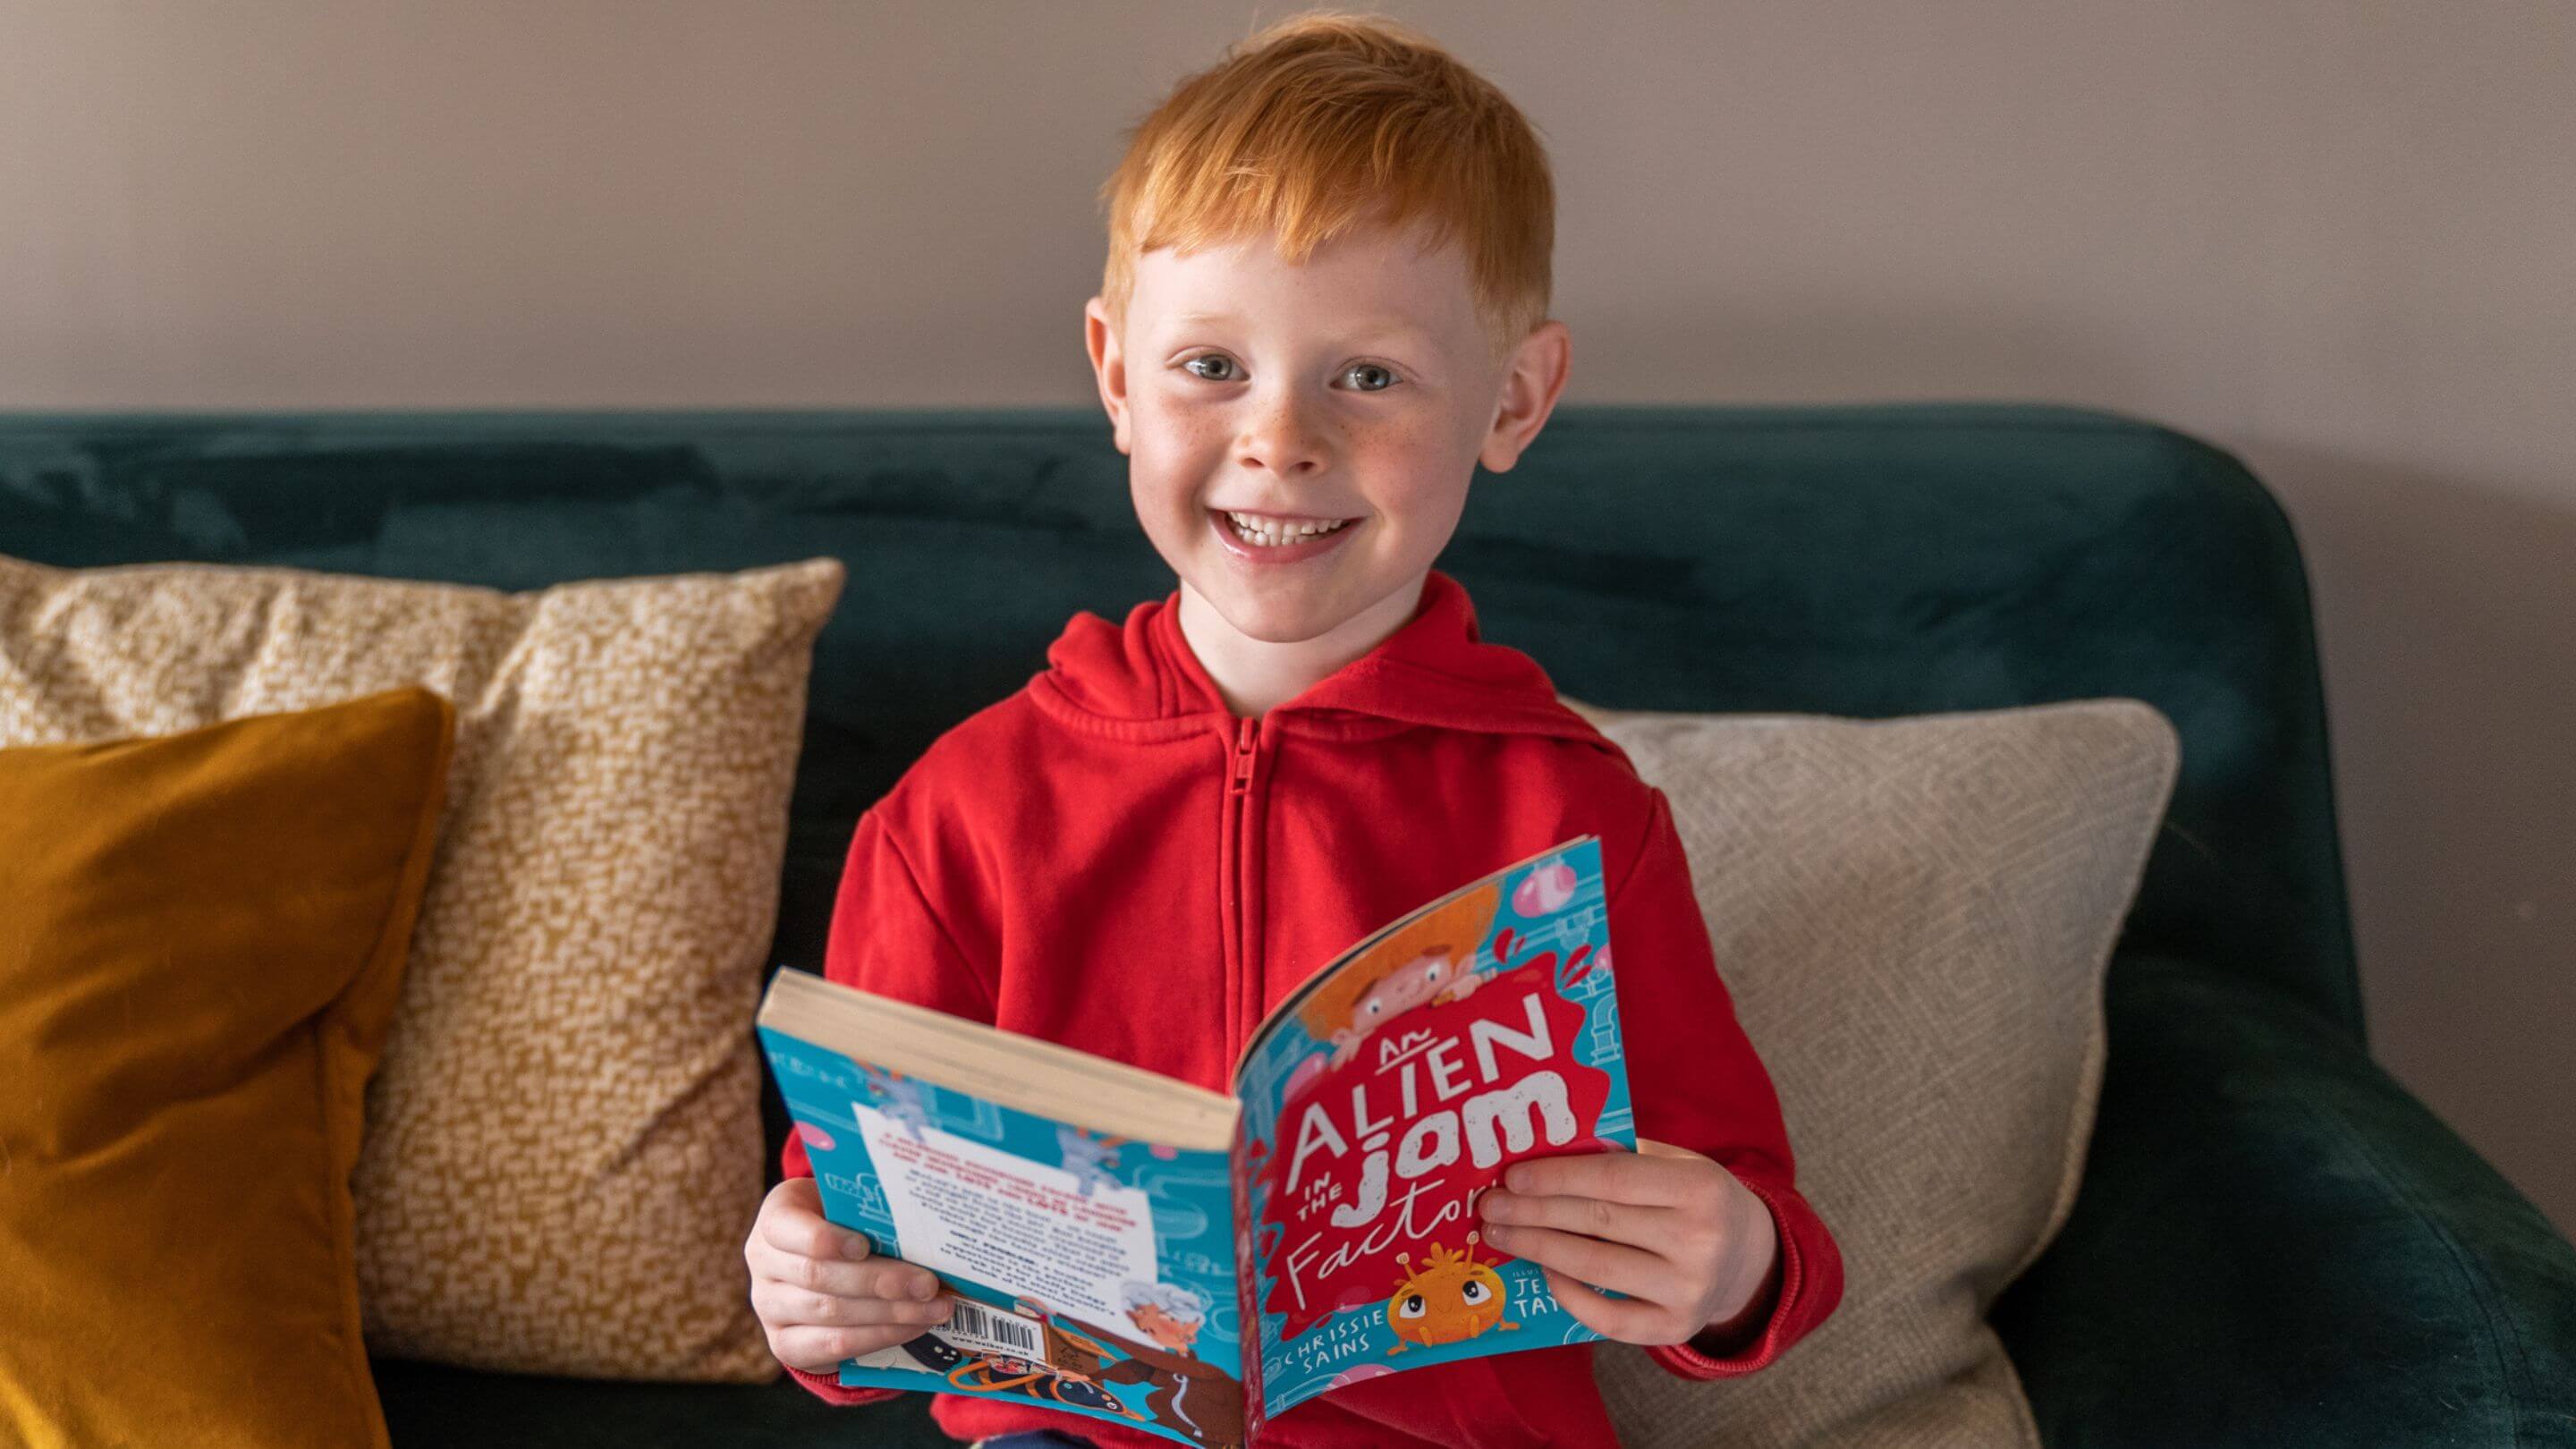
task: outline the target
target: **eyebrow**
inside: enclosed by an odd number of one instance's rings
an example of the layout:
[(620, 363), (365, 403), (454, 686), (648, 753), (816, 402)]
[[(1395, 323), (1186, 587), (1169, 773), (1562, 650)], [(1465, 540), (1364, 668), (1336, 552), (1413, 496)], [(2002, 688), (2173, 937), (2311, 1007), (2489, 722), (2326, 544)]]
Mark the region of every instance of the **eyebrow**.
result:
[[(1433, 340), (1434, 334), (1420, 324), (1388, 317), (1368, 319), (1359, 327), (1359, 336), (1375, 339), (1403, 336), (1428, 341)], [(1245, 320), (1237, 313), (1194, 311), (1174, 314), (1171, 320), (1176, 323), (1207, 323), (1238, 322)]]

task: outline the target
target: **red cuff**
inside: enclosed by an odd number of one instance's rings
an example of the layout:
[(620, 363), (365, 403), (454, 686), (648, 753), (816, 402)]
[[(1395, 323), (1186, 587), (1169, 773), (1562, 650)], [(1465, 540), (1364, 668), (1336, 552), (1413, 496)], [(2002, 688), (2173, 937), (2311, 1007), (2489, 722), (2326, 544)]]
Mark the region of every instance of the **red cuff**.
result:
[(839, 1385), (836, 1374), (814, 1374), (782, 1363), (788, 1374), (814, 1394), (830, 1403), (847, 1406), (868, 1404), (895, 1397), (905, 1391), (889, 1387), (861, 1387)]
[(1772, 1214), (1782, 1277), (1771, 1311), (1741, 1351), (1726, 1357), (1712, 1357), (1685, 1343), (1649, 1345), (1646, 1350), (1650, 1357), (1678, 1376), (1702, 1380), (1730, 1377), (1752, 1372), (1768, 1365), (1795, 1340), (1789, 1328), (1807, 1277), (1801, 1249), (1781, 1209), (1777, 1189), (1758, 1177), (1738, 1177), (1760, 1199)]

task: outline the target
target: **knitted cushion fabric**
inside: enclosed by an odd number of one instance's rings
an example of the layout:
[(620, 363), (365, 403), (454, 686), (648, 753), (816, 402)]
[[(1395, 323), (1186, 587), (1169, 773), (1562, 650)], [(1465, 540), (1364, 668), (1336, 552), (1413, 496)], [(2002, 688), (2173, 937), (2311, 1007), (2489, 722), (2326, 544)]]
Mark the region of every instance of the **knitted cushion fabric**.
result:
[(1701, 1383), (1678, 1381), (1626, 1346), (1606, 1346), (1595, 1361), (1624, 1441), (1639, 1446), (2038, 1445), (2028, 1403), (1985, 1310), (2057, 1233), (2076, 1195), (2104, 1060), (2103, 980), (2107, 959), (2137, 887), (2179, 766), (2179, 737), (2164, 716), (2139, 700), (2111, 699), (1881, 720), (1608, 710), (1566, 700), (1615, 740), (1672, 804), (1718, 964), (1747, 1031), (1777, 1084), (1803, 1190), (1834, 1233), (1846, 1261), (1846, 1296), (1831, 1318), (1772, 1364), (1747, 1376)]
[(274, 568), (161, 563), (73, 571), (0, 558), (0, 746), (176, 730), (418, 682), (453, 700), (458, 722), (445, 822), (356, 1169), (357, 1260), (368, 1343), (378, 1353), (498, 1369), (607, 1377), (756, 1381), (778, 1374), (749, 1305), (743, 1242), (764, 1190), (759, 1063), (751, 1022), (775, 916), (813, 640), (839, 596), (843, 566), (827, 558), (742, 572), (577, 582), (525, 593)]

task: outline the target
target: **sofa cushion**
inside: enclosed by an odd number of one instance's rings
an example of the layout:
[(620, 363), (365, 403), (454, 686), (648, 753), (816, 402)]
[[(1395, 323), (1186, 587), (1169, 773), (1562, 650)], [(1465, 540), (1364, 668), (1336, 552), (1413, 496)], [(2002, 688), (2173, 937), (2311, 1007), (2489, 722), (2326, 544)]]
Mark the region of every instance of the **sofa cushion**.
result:
[(1606, 1346), (1595, 1362), (1624, 1442), (1637, 1445), (2038, 1445), (2028, 1402), (1985, 1312), (1998, 1293), (2041, 1253), (2072, 1209), (2104, 1062), (2103, 975), (2177, 774), (2180, 741), (2166, 717), (2140, 700), (2115, 699), (1878, 720), (1606, 710), (1570, 699), (1669, 797), (1717, 959), (1743, 1024), (1777, 1085), (1803, 1191), (1837, 1237), (1846, 1268), (1845, 1297), (1830, 1319), (1763, 1370), (1732, 1379), (1682, 1383), (1627, 1346)]
[(362, 1142), (365, 1089), (394, 1015), (417, 907), (429, 873), (453, 742), (453, 709), (434, 691), (408, 687), (311, 710), (249, 717), (160, 737), (0, 750), (0, 1441), (27, 1446), (383, 1444), (387, 1438), (362, 1341), (349, 1178)]
[(412, 682), (454, 701), (459, 722), (447, 817), (355, 1176), (358, 1272), (369, 1344), (379, 1352), (502, 1370), (647, 1378), (759, 1381), (779, 1373), (751, 1312), (742, 1247), (765, 1183), (757, 1044), (750, 1025), (773, 925), (813, 638), (838, 597), (844, 568), (828, 558), (745, 571), (577, 582), (525, 593), (274, 568), (159, 563), (73, 571), (0, 558), (0, 744), (183, 728)]

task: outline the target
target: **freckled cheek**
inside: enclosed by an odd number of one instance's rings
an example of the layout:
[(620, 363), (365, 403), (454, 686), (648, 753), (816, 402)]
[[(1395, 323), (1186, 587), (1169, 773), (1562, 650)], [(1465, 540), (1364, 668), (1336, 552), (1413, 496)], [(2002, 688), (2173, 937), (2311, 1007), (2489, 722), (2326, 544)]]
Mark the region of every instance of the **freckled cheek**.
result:
[(1194, 506), (1194, 493), (1218, 470), (1226, 444), (1226, 431), (1214, 421), (1186, 411), (1138, 416), (1131, 444), (1131, 470), (1141, 492), (1170, 498), (1176, 505)]
[(1200, 453), (1192, 451), (1183, 439), (1165, 438), (1149, 442), (1140, 436), (1129, 460), (1131, 486), (1139, 512), (1177, 527), (1195, 525), (1200, 506), (1200, 496), (1215, 473)]
[(1433, 473), (1455, 450), (1443, 432), (1426, 424), (1398, 421), (1344, 429), (1342, 436), (1348, 456), (1382, 473), (1419, 476)]
[[(1432, 419), (1386, 419), (1365, 423), (1327, 416), (1317, 419), (1336, 455), (1335, 471), (1370, 481), (1371, 507), (1409, 521), (1435, 522), (1462, 506), (1464, 483), (1474, 455), (1459, 456), (1455, 437)], [(1176, 405), (1166, 400), (1140, 399), (1131, 422), (1130, 469), (1138, 504), (1178, 525), (1195, 524), (1202, 493), (1228, 471), (1236, 432), (1231, 414), (1220, 408)]]

